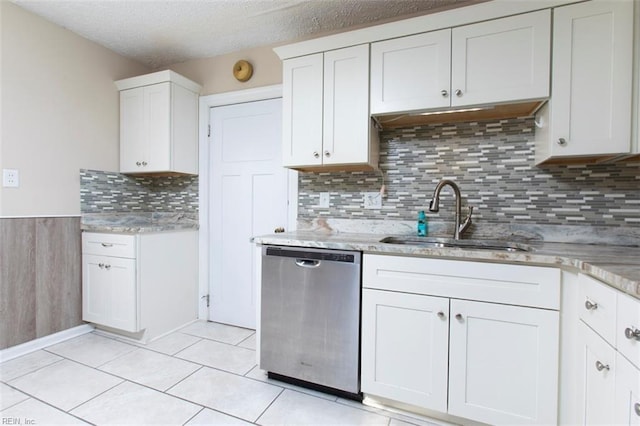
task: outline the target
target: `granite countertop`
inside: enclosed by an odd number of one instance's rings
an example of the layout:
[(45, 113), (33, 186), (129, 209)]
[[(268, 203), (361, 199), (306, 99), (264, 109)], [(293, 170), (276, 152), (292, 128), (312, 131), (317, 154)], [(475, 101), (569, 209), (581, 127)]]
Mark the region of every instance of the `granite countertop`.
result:
[(390, 235), (347, 233), (326, 234), (306, 231), (291, 232), (254, 237), (253, 242), (257, 244), (293, 246), (361, 251), (370, 254), (390, 254), (425, 257), (439, 257), (443, 258), (530, 264), (544, 266), (555, 266), (583, 273), (598, 279), (611, 286), (630, 295), (640, 299), (640, 247), (593, 244), (556, 243), (550, 242), (526, 242), (531, 251), (506, 252), (481, 249), (435, 248), (396, 244), (380, 243), (381, 239)]
[(199, 228), (197, 218), (187, 214), (168, 214), (146, 213), (126, 214), (109, 213), (105, 214), (95, 214), (83, 215), (81, 221), (81, 231), (91, 232), (129, 234), (166, 232), (188, 230), (196, 230)]

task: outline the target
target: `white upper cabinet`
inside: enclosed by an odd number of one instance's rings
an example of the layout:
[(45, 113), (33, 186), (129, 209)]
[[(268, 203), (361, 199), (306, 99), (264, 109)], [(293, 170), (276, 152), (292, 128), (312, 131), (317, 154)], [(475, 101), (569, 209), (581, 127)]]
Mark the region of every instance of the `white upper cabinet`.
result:
[(375, 43), (371, 46), (371, 113), (378, 114), (500, 103), (546, 99), (549, 95), (550, 51), (550, 9), (514, 16)]
[(116, 85), (120, 91), (120, 172), (125, 173), (156, 173), (167, 172), (191, 174), (198, 174), (198, 93), (200, 86), (171, 71), (163, 71), (147, 75), (118, 81)]
[(402, 111), (420, 110), (427, 108), (445, 108), (450, 106), (451, 50), (451, 29), (437, 31), (384, 41), (371, 44), (371, 114), (392, 113)]
[(368, 169), (377, 168), (377, 133), (372, 127), (369, 112), (369, 45), (360, 45), (352, 47), (290, 59), (283, 61), (283, 165), (287, 167), (303, 170), (348, 166)]
[(612, 155), (629, 153), (631, 149), (633, 56), (633, 1), (601, 1), (595, 0), (554, 9), (552, 94), (551, 103), (540, 112), (539, 121), (543, 128), (536, 136), (536, 162), (540, 163), (553, 158)]
[(551, 14), (548, 9), (540, 11), (459, 27), (452, 30), (452, 50), (451, 105), (458, 106), (542, 99), (549, 97)]
[(283, 62), (283, 164), (286, 168), (301, 165), (321, 165), (322, 139), (323, 85), (323, 53), (291, 59)]

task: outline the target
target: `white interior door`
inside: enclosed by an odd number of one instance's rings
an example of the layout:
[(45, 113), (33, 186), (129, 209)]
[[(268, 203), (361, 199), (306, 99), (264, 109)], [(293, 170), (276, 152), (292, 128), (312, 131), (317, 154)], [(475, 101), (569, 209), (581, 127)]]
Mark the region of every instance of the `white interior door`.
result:
[(256, 289), (254, 285), (255, 251), (250, 241), (251, 236), (273, 233), (276, 227), (285, 227), (287, 222), (287, 171), (282, 166), (281, 148), (282, 142), (282, 109), (281, 98), (247, 103), (210, 108), (211, 137), (210, 142), (210, 191), (209, 195), (210, 245), (210, 303), (209, 320), (250, 328), (256, 328)]

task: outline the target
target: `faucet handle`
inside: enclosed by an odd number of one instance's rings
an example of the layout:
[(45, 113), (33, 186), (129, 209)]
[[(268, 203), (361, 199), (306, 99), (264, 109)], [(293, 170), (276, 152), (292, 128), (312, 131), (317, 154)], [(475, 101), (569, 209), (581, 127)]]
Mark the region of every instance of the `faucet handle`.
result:
[(463, 223), (460, 225), (459, 230), (459, 234), (461, 235), (471, 226), (472, 222), (472, 218), (473, 208), (472, 206), (468, 206), (469, 212)]

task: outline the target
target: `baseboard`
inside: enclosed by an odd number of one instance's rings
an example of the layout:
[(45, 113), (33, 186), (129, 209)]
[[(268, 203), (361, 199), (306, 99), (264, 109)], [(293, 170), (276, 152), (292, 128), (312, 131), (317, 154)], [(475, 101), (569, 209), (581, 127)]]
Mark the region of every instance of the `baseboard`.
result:
[(0, 363), (7, 361), (64, 341), (90, 332), (94, 330), (94, 326), (89, 324), (86, 324), (78, 326), (36, 339), (14, 346), (1, 350), (0, 351)]

